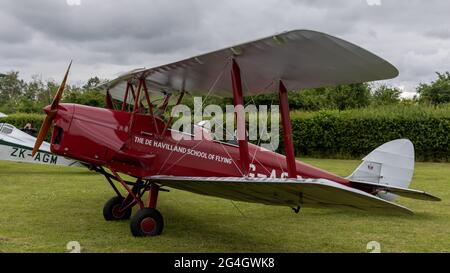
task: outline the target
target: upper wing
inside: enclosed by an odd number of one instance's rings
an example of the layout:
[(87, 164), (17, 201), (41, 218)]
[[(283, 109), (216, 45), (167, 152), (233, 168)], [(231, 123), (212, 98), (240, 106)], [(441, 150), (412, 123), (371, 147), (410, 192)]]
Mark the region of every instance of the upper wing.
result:
[(149, 86), (157, 89), (176, 90), (183, 90), (193, 94), (203, 95), (207, 93), (223, 97), (232, 97), (232, 90), (230, 76), (230, 61), (233, 57), (239, 64), (244, 82), (244, 96), (275, 92), (277, 87), (274, 83), (279, 79), (283, 80), (288, 90), (298, 90), (304, 88), (310, 88), (371, 81), (393, 78), (398, 75), (398, 70), (388, 62), (373, 54), (353, 44), (338, 38), (323, 33), (306, 30), (295, 30), (262, 39), (234, 46), (177, 62), (149, 69), (139, 69), (123, 75), (107, 84), (104, 88), (108, 88), (113, 98), (123, 100), (125, 87), (125, 83), (144, 75)]
[(331, 207), (349, 207), (372, 211), (373, 210), (378, 210), (398, 212), (412, 214), (412, 211), (406, 208), (387, 201), (359, 190), (355, 189), (324, 179), (284, 179), (262, 178), (215, 177), (188, 177), (166, 176), (153, 176), (145, 178), (169, 187), (201, 194), (241, 201), (260, 203), (272, 205), (284, 205), (293, 207), (300, 206)]

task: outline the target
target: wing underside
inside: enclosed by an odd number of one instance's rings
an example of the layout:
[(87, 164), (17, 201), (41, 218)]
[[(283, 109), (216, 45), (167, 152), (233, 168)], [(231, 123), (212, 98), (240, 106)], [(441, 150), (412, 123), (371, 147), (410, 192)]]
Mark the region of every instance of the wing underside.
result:
[(370, 211), (377, 211), (396, 212), (408, 214), (413, 214), (409, 209), (382, 199), (359, 190), (355, 189), (324, 179), (283, 179), (261, 178), (211, 177), (188, 177), (166, 176), (153, 176), (145, 178), (165, 186), (200, 194), (234, 200), (271, 205), (275, 205), (295, 207), (299, 206), (316, 207), (343, 207), (360, 209)]

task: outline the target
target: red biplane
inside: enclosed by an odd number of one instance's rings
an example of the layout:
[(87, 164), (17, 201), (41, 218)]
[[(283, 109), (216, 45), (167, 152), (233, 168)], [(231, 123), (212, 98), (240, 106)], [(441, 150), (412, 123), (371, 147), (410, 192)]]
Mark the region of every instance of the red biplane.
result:
[[(164, 224), (163, 217), (157, 209), (158, 192), (168, 187), (227, 199), (290, 207), (296, 212), (302, 207), (347, 207), (368, 210), (394, 211), (411, 214), (409, 209), (391, 202), (396, 195), (438, 202), (438, 198), (424, 192), (408, 189), (414, 170), (414, 148), (409, 140), (397, 140), (384, 144), (367, 156), (353, 174), (345, 178), (295, 160), (287, 92), (293, 90), (388, 79), (398, 76), (397, 69), (381, 58), (349, 42), (316, 31), (296, 30), (227, 48), (159, 67), (135, 70), (105, 84), (107, 109), (68, 103), (60, 103), (70, 66), (51, 105), (43, 108), (47, 115), (39, 133), (33, 152), (37, 151), (52, 124), (51, 152), (83, 162), (104, 176), (117, 194), (105, 204), (103, 212), (106, 221), (130, 219), (133, 205), (140, 207), (131, 220), (131, 231), (134, 236), (152, 236), (161, 234)], [(237, 117), (237, 135), (241, 137), (234, 144), (208, 139), (196, 140), (193, 133), (188, 139), (174, 140), (173, 135), (179, 134), (170, 128), (174, 118), (163, 119), (156, 111), (164, 112), (170, 98), (177, 98), (178, 105), (184, 94), (232, 97), (235, 106), (244, 105), (243, 97), (278, 92), (285, 151), (285, 156), (248, 143), (245, 131), (245, 118)], [(124, 197), (113, 182), (117, 182), (127, 191)], [(136, 181), (127, 181), (119, 173), (134, 177)], [(120, 102), (120, 107), (113, 107), (114, 102)], [(148, 191), (148, 201), (142, 199)], [(156, 97), (162, 102), (156, 106)]]

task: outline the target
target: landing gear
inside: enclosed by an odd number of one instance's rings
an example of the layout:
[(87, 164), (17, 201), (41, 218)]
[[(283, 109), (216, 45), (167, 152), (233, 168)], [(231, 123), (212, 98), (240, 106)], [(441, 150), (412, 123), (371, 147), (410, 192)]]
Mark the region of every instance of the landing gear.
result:
[(159, 211), (156, 209), (156, 205), (159, 191), (159, 186), (156, 184), (151, 184), (149, 191), (149, 196), (148, 207), (142, 208), (135, 214), (131, 220), (130, 226), (131, 232), (134, 236), (138, 237), (149, 236), (154, 236), (159, 235), (163, 232), (164, 223), (163, 218)]
[(158, 210), (151, 208), (145, 208), (138, 211), (133, 217), (130, 223), (130, 227), (132, 235), (137, 237), (150, 236), (155, 236), (161, 234), (164, 226), (164, 221), (162, 216)]
[[(128, 219), (130, 218), (133, 206), (138, 205), (139, 209), (131, 219), (130, 228), (132, 235), (138, 237), (159, 235), (163, 232), (164, 222), (162, 215), (156, 208), (158, 194), (160, 190), (159, 185), (155, 184), (150, 181), (144, 181), (140, 179), (133, 183), (128, 181), (124, 181), (115, 171), (111, 169), (112, 175), (97, 167), (96, 171), (104, 174), (106, 178), (116, 193), (117, 196), (110, 199), (105, 205), (103, 211), (104, 218), (108, 221)], [(128, 194), (124, 199), (113, 183), (112, 180), (118, 181), (126, 190)], [(147, 190), (149, 192), (148, 205), (144, 204), (142, 197)], [(130, 189), (129, 185), (133, 185)], [(161, 190), (166, 191), (168, 190), (161, 189)]]
[(103, 210), (103, 215), (106, 221), (126, 220), (130, 218), (132, 212), (132, 208), (130, 207), (125, 207), (125, 209), (123, 205), (125, 200), (123, 197), (119, 196), (115, 196), (108, 200), (105, 204)]

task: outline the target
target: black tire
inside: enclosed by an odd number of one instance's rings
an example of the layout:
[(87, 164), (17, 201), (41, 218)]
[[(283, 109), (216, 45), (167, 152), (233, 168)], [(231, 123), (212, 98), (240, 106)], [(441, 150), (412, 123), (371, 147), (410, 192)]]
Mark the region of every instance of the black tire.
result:
[(103, 210), (103, 214), (104, 218), (106, 221), (110, 221), (125, 220), (130, 218), (132, 212), (132, 208), (130, 207), (121, 213), (117, 211), (121, 206), (124, 199), (124, 198), (119, 196), (115, 196), (108, 200), (105, 204)]
[(164, 221), (162, 216), (158, 210), (150, 208), (145, 208), (138, 211), (132, 218), (130, 222), (130, 226), (131, 232), (135, 237), (154, 236), (159, 235), (162, 233), (164, 225)]

